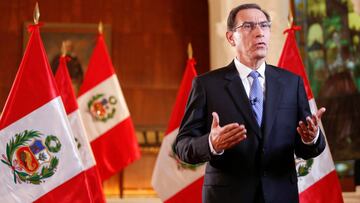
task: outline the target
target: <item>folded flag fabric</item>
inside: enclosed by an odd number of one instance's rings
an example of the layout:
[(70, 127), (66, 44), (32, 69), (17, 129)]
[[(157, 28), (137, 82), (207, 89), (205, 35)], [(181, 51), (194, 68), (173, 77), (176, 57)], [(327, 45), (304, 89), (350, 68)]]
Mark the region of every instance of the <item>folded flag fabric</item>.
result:
[(103, 36), (100, 32), (97, 39), (97, 42), (89, 62), (88, 68), (85, 74), (84, 81), (79, 91), (78, 103), (82, 119), (84, 123), (87, 134), (92, 147), (102, 181), (117, 173), (134, 161), (140, 158), (140, 151), (131, 117), (117, 77), (114, 70), (111, 60), (108, 54)]
[(83, 173), (83, 167), (65, 111), (49, 65), (48, 60), (40, 37), (39, 24), (28, 27), (31, 33), (28, 44), (12, 87), (3, 110), (0, 121), (0, 179), (1, 183), (0, 192), (0, 202), (93, 202), (88, 192), (86, 185), (86, 179)]
[(166, 131), (155, 166), (152, 178), (152, 185), (156, 191), (161, 200), (167, 203), (179, 203), (183, 202), (192, 203), (201, 203), (203, 178), (205, 169), (205, 164), (194, 165), (188, 164), (181, 161), (172, 150), (172, 145), (177, 135), (180, 126), (181, 120), (184, 114), (186, 105), (191, 89), (192, 81), (197, 74), (195, 68), (195, 59), (190, 58), (187, 63), (186, 69), (185, 70), (171, 115), (167, 130)]
[[(298, 176), (298, 183), (300, 202), (303, 203), (342, 203), (343, 201), (341, 189), (328, 144), (327, 143), (325, 150), (317, 158), (306, 160), (306, 161), (299, 158), (296, 159), (296, 165)], [(297, 26), (293, 25), (290, 29), (285, 30), (287, 37), (279, 61), (278, 66), (296, 74), (302, 77), (307, 95), (310, 107), (313, 114), (316, 113), (317, 109), (316, 103), (307, 77), (300, 53), (297, 46), (295, 35), (295, 31), (301, 28)], [(324, 128), (322, 131), (325, 134)]]
[(99, 173), (96, 166), (96, 162), (88, 139), (85, 130), (83, 122), (82, 122), (75, 95), (72, 86), (71, 78), (70, 77), (67, 66), (67, 61), (72, 60), (62, 55), (59, 59), (59, 65), (55, 74), (55, 78), (68, 118), (75, 140), (77, 149), (78, 149), (84, 170), (83, 172), (86, 177), (86, 182), (87, 184), (83, 187), (87, 187), (92, 198), (94, 202), (105, 202), (105, 197), (103, 192), (102, 185)]

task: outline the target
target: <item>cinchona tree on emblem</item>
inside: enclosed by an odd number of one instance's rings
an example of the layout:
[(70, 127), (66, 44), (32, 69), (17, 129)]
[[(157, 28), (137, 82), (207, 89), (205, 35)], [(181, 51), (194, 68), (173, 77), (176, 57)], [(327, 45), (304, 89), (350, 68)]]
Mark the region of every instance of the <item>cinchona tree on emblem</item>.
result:
[(56, 136), (52, 135), (44, 136), (39, 131), (29, 130), (24, 131), (16, 134), (6, 145), (6, 155), (2, 154), (1, 162), (7, 165), (13, 174), (14, 183), (21, 183), (23, 182), (33, 184), (39, 184), (43, 182), (48, 178), (54, 175), (58, 166), (59, 160), (54, 154), (58, 153), (61, 149), (61, 144), (59, 140)]

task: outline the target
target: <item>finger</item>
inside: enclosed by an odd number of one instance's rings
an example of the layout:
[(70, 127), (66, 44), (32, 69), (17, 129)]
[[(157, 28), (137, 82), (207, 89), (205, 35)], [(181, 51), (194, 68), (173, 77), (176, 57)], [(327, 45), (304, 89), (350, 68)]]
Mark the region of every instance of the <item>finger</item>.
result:
[(221, 144), (221, 148), (223, 149), (227, 149), (230, 148), (235, 145), (239, 143), (248, 137), (247, 136), (247, 135), (242, 133), (231, 137), (233, 139), (227, 140)]
[[(224, 134), (232, 130), (240, 127), (238, 123), (232, 123), (228, 124), (222, 127), (221, 133)], [(243, 128), (242, 126), (241, 128)]]
[(315, 126), (318, 126), (318, 118), (316, 114), (315, 114), (311, 116), (313, 122)]
[(230, 131), (223, 136), (223, 141), (226, 142), (231, 142), (238, 139), (240, 137), (244, 137), (242, 136), (246, 134), (246, 129), (239, 128), (235, 129), (231, 131)]
[(305, 124), (303, 121), (299, 121), (299, 127), (300, 127), (302, 131), (306, 131), (307, 129), (306, 125)]
[(303, 136), (303, 132), (301, 128), (299, 127), (296, 128), (296, 129), (298, 133), (301, 137)]
[(246, 139), (247, 135), (246, 133), (247, 133), (246, 129), (245, 129), (240, 132), (235, 136), (234, 137), (238, 138), (234, 140), (238, 140), (236, 141), (239, 142), (245, 139)]
[(226, 148), (230, 148), (237, 144), (246, 139), (246, 135), (241, 135), (243, 136), (237, 137), (239, 138), (232, 141), (227, 144)]
[(314, 125), (314, 129), (315, 135), (318, 130), (319, 128), (319, 123), (320, 121), (316, 115), (313, 115), (312, 118)]
[(307, 130), (303, 130), (301, 127), (297, 127), (297, 131), (300, 135), (301, 137), (306, 138), (307, 136)]
[(306, 119), (307, 123), (308, 126), (307, 126), (309, 130), (314, 131), (315, 129), (315, 125), (312, 119), (308, 116)]
[(238, 126), (232, 125), (231, 126), (227, 126), (229, 127), (225, 129), (227, 130), (222, 131), (224, 132), (224, 135), (229, 136), (233, 135), (241, 131), (242, 129), (243, 131), (243, 128), (237, 125)]
[(323, 106), (322, 108), (319, 109), (316, 114), (319, 120), (320, 119), (321, 119), (322, 116), (326, 110)]
[(217, 113), (215, 112), (212, 113), (213, 118), (211, 128), (215, 128), (219, 127), (219, 117)]
[(307, 142), (309, 142), (313, 140), (314, 140), (314, 139), (316, 135), (316, 131), (313, 131), (309, 129), (305, 130), (305, 131), (303, 130), (299, 127), (297, 127), (297, 131), (301, 137), (302, 139), (303, 140)]
[(308, 134), (307, 133), (303, 133), (305, 132), (299, 127), (297, 127), (297, 131), (300, 136), (302, 140), (307, 141), (309, 140)]

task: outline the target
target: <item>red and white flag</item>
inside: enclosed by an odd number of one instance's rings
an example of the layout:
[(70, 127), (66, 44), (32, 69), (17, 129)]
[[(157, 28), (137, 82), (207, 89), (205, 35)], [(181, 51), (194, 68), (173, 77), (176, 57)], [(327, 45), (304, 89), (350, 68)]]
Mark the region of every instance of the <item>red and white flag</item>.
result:
[(59, 59), (59, 65), (56, 72), (55, 76), (55, 80), (61, 96), (69, 121), (73, 134), (75, 138), (77, 148), (79, 152), (83, 167), (87, 182), (87, 184), (83, 187), (87, 187), (89, 191), (94, 202), (105, 202), (105, 199), (102, 187), (100, 176), (96, 167), (96, 162), (89, 142), (86, 134), (83, 122), (82, 122), (75, 95), (73, 90), (70, 76), (68, 70), (67, 65), (67, 61), (72, 59), (62, 56)]
[(178, 133), (182, 118), (184, 114), (186, 105), (191, 89), (193, 79), (197, 74), (195, 68), (196, 61), (192, 58), (188, 60), (184, 75), (177, 95), (175, 104), (173, 108), (167, 130), (166, 131), (154, 169), (152, 179), (152, 185), (156, 191), (161, 200), (167, 203), (181, 203), (185, 202), (190, 203), (202, 203), (202, 190), (203, 178), (205, 170), (205, 165), (192, 165), (182, 162), (176, 155), (172, 149), (172, 145)]
[(108, 54), (103, 36), (100, 32), (98, 36), (96, 45), (90, 59), (88, 68), (85, 75), (83, 84), (80, 88), (78, 100), (79, 108), (85, 127), (97, 164), (100, 174), (102, 180), (106, 180), (134, 161), (140, 158), (140, 151), (131, 117), (120, 86), (118, 79), (116, 75), (110, 58)]
[(52, 74), (40, 35), (39, 24), (28, 27), (31, 33), (26, 50), (0, 119), (0, 179), (1, 183), (0, 192), (0, 202), (92, 202), (91, 198), (86, 187), (86, 180), (80, 158), (64, 108)]
[[(339, 203), (343, 202), (342, 194), (340, 185), (329, 148), (327, 143), (325, 151), (316, 158), (305, 161), (301, 159), (296, 159), (296, 165), (298, 172), (298, 185), (301, 203)], [(279, 60), (278, 66), (294, 73), (302, 77), (312, 113), (316, 113), (317, 108), (305, 70), (297, 45), (295, 35), (295, 31), (300, 29), (300, 27), (294, 25), (283, 33), (288, 33), (281, 56)], [(323, 127), (321, 132), (324, 132)]]

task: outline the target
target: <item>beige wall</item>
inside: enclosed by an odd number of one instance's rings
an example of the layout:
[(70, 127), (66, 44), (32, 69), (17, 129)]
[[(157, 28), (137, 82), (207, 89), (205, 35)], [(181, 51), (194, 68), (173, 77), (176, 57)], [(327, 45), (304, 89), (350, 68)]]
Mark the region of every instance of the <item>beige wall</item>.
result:
[(234, 58), (235, 54), (233, 50), (226, 40), (225, 36), (226, 28), (226, 22), (228, 14), (232, 8), (244, 3), (257, 3), (270, 14), (272, 21), (272, 29), (271, 40), (267, 62), (276, 66), (281, 52), (286, 35), (283, 35), (283, 31), (288, 27), (288, 22), (289, 0), (278, 0), (274, 1), (258, 0), (249, 1), (241, 0), (208, 0), (209, 6), (209, 24), (210, 36), (209, 34), (210, 42), (210, 65), (211, 69), (219, 68), (227, 64)]

